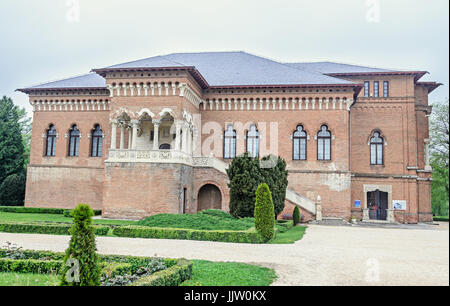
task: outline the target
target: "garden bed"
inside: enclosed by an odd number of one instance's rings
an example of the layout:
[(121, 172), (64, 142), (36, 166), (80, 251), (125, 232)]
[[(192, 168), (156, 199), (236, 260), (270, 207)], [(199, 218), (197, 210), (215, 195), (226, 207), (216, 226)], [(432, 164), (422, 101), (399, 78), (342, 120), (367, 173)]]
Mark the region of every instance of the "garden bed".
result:
[[(192, 271), (192, 262), (182, 259), (177, 260), (173, 259), (152, 258), (128, 256), (100, 255), (100, 261), (102, 280), (102, 286), (178, 286), (190, 278)], [(0, 273), (12, 275), (22, 274), (35, 275), (38, 280), (43, 275), (47, 275), (49, 279), (57, 275), (62, 267), (64, 255), (63, 253), (35, 251), (23, 251), (17, 248), (10, 248), (6, 249), (0, 249)]]

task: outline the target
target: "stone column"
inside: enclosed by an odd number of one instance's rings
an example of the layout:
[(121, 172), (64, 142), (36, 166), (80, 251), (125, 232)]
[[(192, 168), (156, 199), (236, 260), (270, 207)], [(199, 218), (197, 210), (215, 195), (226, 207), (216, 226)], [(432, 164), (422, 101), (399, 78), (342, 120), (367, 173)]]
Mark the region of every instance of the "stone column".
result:
[(120, 137), (120, 149), (123, 150), (124, 148), (124, 140), (125, 126), (124, 124), (120, 124), (120, 130), (121, 128)]
[(182, 127), (182, 133), (181, 146), (181, 150), (182, 152), (186, 152), (187, 144), (187, 129), (186, 127)]
[(188, 132), (187, 135), (187, 150), (186, 150), (188, 154), (191, 154), (192, 152), (192, 133), (190, 128), (188, 128), (187, 131)]
[(361, 220), (366, 221), (370, 220), (369, 213), (369, 208), (364, 208), (363, 211), (363, 219)]
[(317, 198), (316, 207), (316, 221), (322, 221), (323, 217), (322, 219), (322, 212), (321, 199), (320, 194)]
[(395, 223), (394, 209), (387, 209), (387, 222), (391, 223)]
[(177, 121), (176, 124), (176, 130), (175, 145), (175, 149), (176, 151), (180, 151), (181, 135), (181, 126)]
[(128, 149), (130, 150), (132, 146), (132, 126), (129, 126), (128, 129), (129, 136), (128, 143)]
[(429, 146), (430, 140), (428, 139), (424, 139), (424, 152), (425, 166), (424, 170), (428, 171), (432, 171), (432, 166), (431, 168), (430, 161)]
[(137, 146), (137, 134), (139, 122), (138, 120), (133, 120), (131, 121), (132, 127), (132, 143), (131, 148), (132, 150), (136, 150)]
[(117, 123), (116, 121), (112, 121), (111, 123), (112, 127), (111, 136), (111, 149), (116, 149), (116, 143)]
[(153, 120), (154, 127), (154, 131), (153, 146), (153, 150), (158, 150), (159, 148), (159, 131), (160, 121)]

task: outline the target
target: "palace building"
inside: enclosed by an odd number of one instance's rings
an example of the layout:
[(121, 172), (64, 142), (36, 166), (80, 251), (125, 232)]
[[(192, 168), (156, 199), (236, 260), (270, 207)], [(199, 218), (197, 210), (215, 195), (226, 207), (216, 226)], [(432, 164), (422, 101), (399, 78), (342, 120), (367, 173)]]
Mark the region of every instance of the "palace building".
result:
[(428, 120), (432, 108), (428, 103), (428, 94), (442, 84), (419, 80), (428, 72), (392, 70), (327, 62), (282, 63), (242, 52), (208, 52), (168, 54), (94, 70), (85, 75), (25, 88), (20, 90), (28, 95), (34, 112), (30, 162), (28, 169), (25, 205), (29, 207), (50, 207), (73, 208), (79, 203), (88, 203), (95, 209), (102, 209), (103, 217), (137, 219), (160, 213), (191, 213), (210, 208), (229, 210), (229, 196), (227, 167), (234, 157), (245, 152), (256, 158), (276, 153), (285, 159), (289, 173), (285, 209), (280, 216), (292, 214), (294, 205), (300, 206), (305, 221), (323, 218), (342, 218), (348, 220), (352, 216), (367, 221), (412, 223), (432, 221), (431, 204), (431, 170), (428, 152), (429, 135)]

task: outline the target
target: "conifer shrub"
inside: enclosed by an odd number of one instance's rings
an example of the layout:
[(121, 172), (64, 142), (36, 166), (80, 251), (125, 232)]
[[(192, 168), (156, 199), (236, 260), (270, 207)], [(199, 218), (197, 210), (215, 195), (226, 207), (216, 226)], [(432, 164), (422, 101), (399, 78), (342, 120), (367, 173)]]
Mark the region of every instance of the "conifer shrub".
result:
[(96, 253), (96, 246), (94, 228), (92, 224), (92, 217), (94, 214), (89, 205), (84, 204), (80, 204), (72, 211), (73, 223), (74, 223), (70, 230), (71, 238), (68, 249), (66, 250), (61, 271), (61, 285), (66, 286), (100, 286), (101, 268), (99, 262), (99, 257)]
[(272, 200), (272, 196), (269, 188), (267, 184), (263, 183), (258, 186), (256, 193), (256, 199), (254, 212), (255, 214), (255, 227), (257, 231), (265, 241), (269, 241), (274, 237), (275, 233), (275, 220), (274, 205)]
[(299, 206), (295, 206), (293, 214), (293, 220), (294, 226), (298, 224), (300, 221), (300, 211), (298, 207)]

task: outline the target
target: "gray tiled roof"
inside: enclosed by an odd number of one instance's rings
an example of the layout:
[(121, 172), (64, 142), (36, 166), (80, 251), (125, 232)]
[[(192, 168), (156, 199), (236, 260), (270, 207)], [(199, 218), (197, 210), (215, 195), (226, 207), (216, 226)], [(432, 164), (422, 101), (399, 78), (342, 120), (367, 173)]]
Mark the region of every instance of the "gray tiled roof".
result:
[[(282, 63), (243, 52), (203, 52), (201, 53), (177, 53), (161, 56), (157, 56), (107, 67), (103, 69), (126, 68), (159, 68), (182, 67), (195, 67), (201, 74), (210, 86), (253, 86), (276, 85), (342, 85), (355, 84), (349, 81), (324, 74), (341, 73), (396, 72), (393, 70), (389, 70), (329, 62), (301, 63)], [(90, 73), (84, 75), (38, 85), (26, 89), (80, 88), (98, 88), (105, 87), (105, 78), (95, 73)]]
[(28, 89), (46, 89), (67, 88), (99, 88), (106, 87), (106, 83), (105, 79), (101, 76), (95, 73), (91, 73), (79, 76), (78, 76), (56, 81), (51, 82), (29, 87)]
[(390, 72), (395, 72), (399, 70), (390, 70), (378, 68), (369, 67), (338, 63), (330, 62), (306, 62), (304, 63), (286, 63), (286, 65), (297, 68), (306, 70), (311, 71), (328, 74), (339, 73), (370, 73), (385, 72), (389, 73)]
[(324, 75), (316, 72), (299, 69), (274, 61), (261, 57), (242, 52), (205, 52), (201, 53), (178, 53), (161, 56), (152, 57), (132, 62), (106, 67), (106, 69), (117, 68), (144, 68), (181, 67), (186, 66), (195, 67), (207, 81), (210, 86), (241, 86), (264, 85), (306, 85), (331, 84), (335, 85), (346, 84), (352, 84), (352, 82)]

